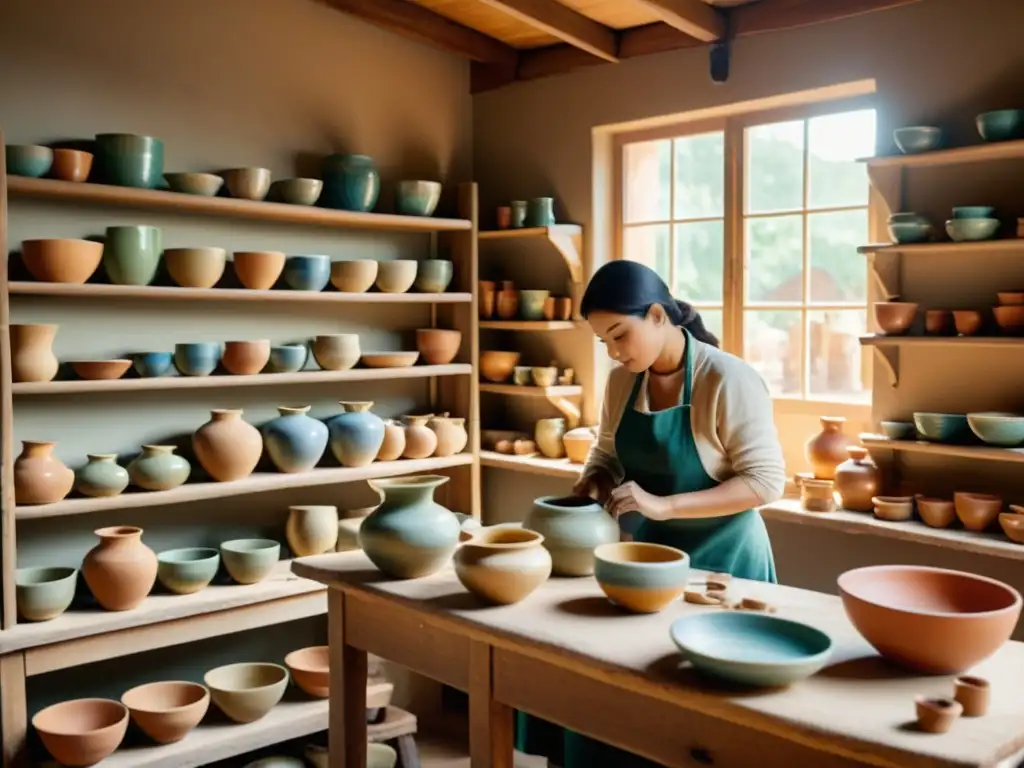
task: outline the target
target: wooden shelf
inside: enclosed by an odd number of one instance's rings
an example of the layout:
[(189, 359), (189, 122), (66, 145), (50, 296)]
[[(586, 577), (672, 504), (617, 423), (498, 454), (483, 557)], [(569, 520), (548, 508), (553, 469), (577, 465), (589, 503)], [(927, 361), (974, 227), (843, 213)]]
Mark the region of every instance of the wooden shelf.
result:
[(995, 142), (963, 147), (913, 154), (868, 158), (860, 159), (870, 167), (933, 167), (1024, 158), (1024, 139), (1015, 141)]
[(479, 329), (514, 331), (536, 332), (574, 330), (581, 327), (580, 323), (573, 321), (491, 321), (479, 321)]
[(1024, 462), (1024, 448), (1004, 448), (981, 445), (953, 445), (914, 440), (892, 440), (880, 435), (862, 434), (858, 436), (867, 449), (888, 450), (950, 457), (955, 458), (1007, 462)]
[(550, 476), (574, 480), (578, 478), (583, 468), (581, 464), (573, 464), (567, 459), (550, 459), (538, 456), (528, 457), (509, 455), (487, 450), (481, 450), (481, 466), (502, 469), (530, 474)]
[(551, 226), (485, 231), (478, 233), (478, 239), (484, 241), (500, 241), (545, 238), (558, 250), (570, 271), (571, 280), (578, 284), (583, 282), (582, 245), (582, 227), (574, 224), (556, 224)]
[(291, 474), (277, 473), (256, 473), (242, 480), (221, 483), (215, 482), (185, 484), (172, 490), (148, 492), (127, 492), (115, 497), (67, 499), (50, 504), (15, 507), (16, 519), (33, 519), (146, 507), (153, 507), (287, 489), (339, 484), (376, 478), (424, 473), (471, 464), (475, 461), (472, 454), (465, 453), (447, 457), (377, 462), (365, 467), (317, 469), (307, 472)]
[(141, 209), (248, 219), (337, 228), (417, 232), (466, 231), (472, 228), (470, 220), (407, 216), (375, 213), (362, 213), (270, 202), (241, 200), (221, 197), (208, 197), (171, 192), (86, 183), (7, 176), (7, 191), (10, 198), (31, 198), (51, 201), (127, 207)]
[(858, 247), (858, 253), (865, 254), (890, 253), (913, 254), (934, 254), (957, 253), (972, 254), (992, 252), (1013, 252), (1024, 250), (1024, 238), (1003, 238), (998, 239), (968, 242), (959, 242), (947, 241), (909, 244), (882, 243), (870, 244)]
[(214, 288), (206, 289), (165, 286), (139, 286), (92, 283), (78, 284), (48, 283), (27, 281), (12, 281), (8, 285), (10, 295), (50, 296), (74, 298), (112, 298), (154, 300), (200, 301), (270, 301), (295, 303), (412, 304), (444, 304), (471, 303), (471, 293), (382, 293), (378, 292), (344, 293), (332, 290), (319, 291), (224, 289)]
[(364, 368), (341, 371), (312, 371), (293, 373), (269, 373), (253, 375), (217, 375), (196, 377), (180, 376), (107, 380), (80, 380), (18, 383), (12, 384), (12, 392), (15, 396), (93, 393), (123, 393), (127, 392), (187, 389), (199, 389), (306, 384), (333, 383), (438, 377), (439, 376), (471, 375), (473, 367), (469, 364), (429, 365), (394, 368)]
[(928, 347), (949, 346), (990, 347), (1000, 347), (1024, 345), (1024, 337), (959, 336), (908, 336), (875, 334), (860, 337), (860, 342), (863, 346), (878, 347), (894, 347), (911, 346)]
[(540, 387), (529, 385), (515, 385), (480, 383), (480, 392), (510, 396), (555, 398), (560, 397), (581, 397), (583, 393), (583, 387), (579, 385), (559, 385), (548, 387)]

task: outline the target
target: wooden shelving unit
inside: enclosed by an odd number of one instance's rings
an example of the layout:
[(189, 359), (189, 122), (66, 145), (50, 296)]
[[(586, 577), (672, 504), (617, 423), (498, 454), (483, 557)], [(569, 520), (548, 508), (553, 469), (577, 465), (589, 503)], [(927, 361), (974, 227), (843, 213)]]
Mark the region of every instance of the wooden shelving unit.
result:
[(954, 458), (1004, 462), (1024, 462), (1024, 449), (1014, 448), (1004, 448), (982, 445), (954, 445), (914, 440), (891, 440), (883, 436), (860, 435), (861, 442), (867, 447), (875, 449), (909, 453), (915, 453)]
[(548, 476), (574, 480), (578, 478), (582, 469), (582, 465), (572, 463), (567, 459), (550, 459), (539, 456), (519, 456), (504, 454), (489, 450), (481, 450), (481, 462), (482, 466), (538, 475)]
[(867, 164), (869, 168), (910, 168), (935, 167), (1017, 159), (1024, 159), (1024, 140), (989, 143), (914, 154), (864, 158), (860, 161)]
[(582, 236), (582, 227), (574, 224), (557, 224), (551, 226), (500, 230), (479, 232), (479, 239), (486, 241), (501, 241), (538, 238), (547, 239), (563, 258), (570, 273), (570, 278), (573, 283), (579, 284), (583, 283)]
[(574, 321), (504, 321), (485, 320), (479, 322), (480, 330), (495, 330), (533, 332), (576, 330), (579, 326), (579, 322)]
[(503, 384), (480, 384), (480, 392), (515, 397), (559, 398), (564, 397), (582, 397), (584, 388), (578, 385), (558, 385), (547, 387), (542, 387), (526, 385), (522, 386)]

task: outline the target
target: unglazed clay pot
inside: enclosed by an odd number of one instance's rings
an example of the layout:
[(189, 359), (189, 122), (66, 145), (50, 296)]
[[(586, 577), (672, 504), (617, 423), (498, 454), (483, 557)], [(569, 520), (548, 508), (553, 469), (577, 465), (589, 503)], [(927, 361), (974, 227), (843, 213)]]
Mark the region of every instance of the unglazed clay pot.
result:
[(383, 441), (377, 455), (377, 460), (382, 461), (391, 461), (400, 459), (406, 447), (406, 430), (401, 424), (393, 420), (389, 419), (384, 422), (385, 431)]
[(519, 292), (516, 290), (512, 281), (502, 281), (502, 289), (497, 293), (496, 301), (497, 313), (500, 319), (505, 320), (512, 320), (517, 316), (519, 309)]
[(589, 498), (546, 496), (536, 499), (522, 526), (539, 533), (544, 537), (544, 546), (552, 554), (553, 574), (567, 576), (586, 576), (594, 573), (594, 550), (596, 546), (619, 541), (619, 527), (604, 508)]
[(844, 509), (861, 512), (869, 512), (873, 510), (872, 498), (878, 494), (881, 486), (881, 474), (876, 464), (869, 458), (867, 449), (860, 447), (852, 446), (848, 448), (849, 458), (836, 468), (834, 477), (835, 489), (839, 494)]
[(421, 475), (371, 480), (367, 483), (384, 497), (381, 505), (363, 520), (359, 533), (359, 545), (376, 567), (390, 576), (401, 579), (418, 578), (435, 572), (448, 563), (459, 541), (461, 529), (458, 519), (448, 510), (433, 499), (434, 490), (449, 481), (448, 477), (436, 475)]
[(291, 674), (292, 679), (299, 688), (309, 695), (318, 698), (327, 698), (329, 694), (329, 646), (314, 646), (293, 651), (285, 656), (284, 662)]
[(87, 454), (88, 463), (78, 471), (75, 484), (76, 490), (83, 495), (93, 497), (107, 497), (116, 496), (125, 490), (129, 482), (129, 472), (117, 463), (117, 454)]
[(14, 382), (43, 382), (50, 381), (56, 376), (59, 366), (58, 361), (52, 350), (52, 343), (59, 327), (54, 324), (11, 324), (9, 332), (11, 351), (12, 378)]
[(152, 588), (156, 580), (158, 564), (156, 554), (142, 542), (143, 529), (137, 527), (125, 526), (114, 526), (93, 531), (100, 541), (85, 557), (82, 567), (82, 575), (91, 592), (102, 607), (109, 611), (120, 611), (133, 609), (142, 603)]
[(934, 528), (947, 528), (956, 518), (954, 502), (948, 499), (941, 499), (919, 495), (915, 497), (918, 515), (925, 524)]
[(278, 408), (279, 416), (263, 425), (262, 430), (265, 449), (279, 472), (290, 473), (305, 472), (313, 469), (321, 459), (327, 447), (329, 432), (328, 427), (321, 421), (307, 415), (311, 406), (295, 407), (282, 407)]
[(40, 441), (23, 441), (21, 453), (14, 462), (14, 480), (15, 500), (18, 505), (48, 504), (63, 500), (74, 486), (74, 473), (59, 459), (52, 455), (56, 442)]
[(180, 741), (198, 725), (208, 710), (210, 699), (209, 691), (201, 684), (182, 681), (169, 681), (144, 684), (131, 689), (121, 696), (121, 703), (128, 708), (133, 722), (148, 736), (159, 744), (168, 744)]
[(427, 422), (427, 427), (435, 433), (437, 440), (433, 455), (440, 457), (452, 456), (462, 450), (468, 441), (468, 437), (464, 424), (464, 419), (453, 419), (446, 413), (439, 416), (432, 416)]
[(346, 370), (352, 368), (359, 360), (361, 354), (358, 335), (350, 333), (320, 335), (315, 338), (312, 347), (314, 358), (321, 368), (328, 370)]
[(479, 314), (480, 318), (486, 320), (490, 319), (495, 315), (496, 297), (496, 284), (492, 281), (478, 281)]
[(173, 489), (185, 483), (190, 474), (191, 466), (185, 458), (175, 454), (176, 447), (167, 445), (143, 445), (141, 454), (128, 464), (129, 476), (132, 484), (146, 491), (161, 491)]
[(466, 589), (488, 602), (503, 605), (516, 603), (524, 599), (545, 581), (551, 575), (552, 563), (551, 556), (543, 546), (543, 536), (535, 531), (511, 527), (495, 526), (478, 530), (459, 548), (454, 557), (454, 566), (457, 577)]
[(236, 375), (254, 375), (260, 373), (269, 361), (270, 355), (270, 341), (266, 339), (258, 340), (226, 341), (221, 359), (222, 366), (230, 373)]
[(197, 458), (202, 466), (213, 479), (223, 483), (248, 477), (255, 468), (262, 454), (263, 442), (259, 430), (242, 419), (242, 410), (216, 409), (211, 411), (211, 419), (193, 434), (192, 445)]
[(424, 363), (431, 365), (445, 365), (451, 363), (458, 353), (462, 336), (460, 331), (443, 329), (417, 329), (416, 334), (416, 346)]
[(1003, 501), (1001, 497), (989, 494), (956, 492), (954, 498), (955, 512), (966, 530), (977, 532), (982, 532), (990, 528), (998, 518), (1003, 506)]
[(408, 459), (423, 459), (433, 455), (437, 447), (437, 435), (426, 425), (431, 416), (423, 415), (410, 415), (402, 418), (406, 425), (405, 430), (405, 448), (401, 456)]
[(332, 452), (341, 465), (345, 467), (360, 467), (369, 465), (377, 456), (385, 438), (385, 425), (381, 418), (370, 412), (373, 402), (352, 402), (344, 401), (340, 403), (345, 412), (326, 420), (330, 436), (329, 440)]
[(254, 290), (269, 290), (276, 283), (284, 268), (286, 257), (283, 252), (273, 251), (236, 251), (233, 255), (233, 265), (235, 273), (240, 283), (246, 288)]
[(21, 244), (21, 254), (23, 263), (36, 281), (45, 282), (84, 284), (99, 267), (103, 249), (103, 243), (87, 240), (61, 238), (24, 240)]
[(199, 248), (181, 248), (165, 249), (163, 254), (166, 267), (171, 277), (180, 287), (210, 289), (222, 278), (226, 264), (226, 250), (218, 247), (201, 247)]
[(822, 416), (820, 420), (822, 431), (807, 442), (805, 446), (806, 456), (811, 465), (815, 477), (819, 479), (834, 480), (836, 468), (849, 457), (848, 451), (849, 441), (842, 431), (846, 419), (842, 417), (832, 417)]
[(565, 433), (563, 437), (563, 444), (565, 452), (571, 463), (581, 464), (585, 462), (592, 446), (596, 440), (596, 436), (592, 427), (578, 427)]
[(562, 418), (548, 418), (538, 420), (536, 424), (534, 438), (538, 448), (545, 457), (554, 459), (562, 458), (566, 455), (563, 439), (566, 432), (566, 420)]
[(129, 712), (120, 702), (104, 699), (76, 699), (57, 703), (38, 712), (32, 719), (33, 727), (39, 735), (47, 751), (63, 766), (74, 768), (96, 765), (116, 750), (124, 738), (129, 721)]
[(289, 510), (289, 515), (286, 525), (286, 538), (294, 556), (299, 557), (321, 554), (334, 550), (338, 539), (338, 512), (335, 506), (291, 506)]

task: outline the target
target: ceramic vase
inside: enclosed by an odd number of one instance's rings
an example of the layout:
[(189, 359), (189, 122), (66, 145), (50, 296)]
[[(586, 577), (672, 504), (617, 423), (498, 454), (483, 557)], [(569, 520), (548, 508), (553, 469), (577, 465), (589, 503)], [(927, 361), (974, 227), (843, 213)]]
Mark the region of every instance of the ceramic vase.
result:
[(810, 463), (815, 479), (834, 480), (836, 467), (848, 458), (848, 451), (849, 441), (842, 430), (845, 423), (845, 417), (820, 417), (821, 432), (810, 439), (805, 446), (806, 457)]
[(566, 432), (566, 419), (557, 417), (537, 420), (534, 438), (538, 448), (543, 455), (548, 458), (562, 458), (566, 455), (563, 439)]
[(526, 224), (528, 208), (527, 200), (514, 200), (510, 202), (511, 223), (511, 228), (523, 228)]
[(117, 454), (87, 454), (88, 463), (77, 472), (75, 486), (76, 490), (83, 495), (93, 497), (109, 497), (116, 496), (123, 492), (129, 483), (129, 472), (117, 463)]
[(851, 511), (872, 512), (874, 508), (872, 498), (879, 495), (881, 487), (881, 474), (879, 469), (869, 456), (866, 448), (851, 446), (847, 449), (849, 457), (836, 468), (834, 478), (835, 489), (839, 494), (843, 508)]
[(103, 254), (103, 265), (109, 279), (113, 284), (144, 286), (150, 285), (155, 277), (159, 267), (162, 250), (162, 234), (159, 228), (148, 226), (116, 226), (107, 228)]
[(448, 563), (459, 541), (461, 528), (457, 518), (447, 509), (433, 500), (434, 490), (449, 480), (446, 476), (422, 475), (368, 481), (371, 487), (382, 495), (382, 504), (362, 521), (359, 533), (359, 545), (376, 567), (386, 574), (399, 579), (418, 578), (435, 572)]
[(11, 351), (11, 364), (12, 378), (14, 382), (45, 382), (53, 380), (59, 370), (59, 363), (52, 350), (52, 345), (59, 326), (52, 324), (11, 324), (9, 332)]
[(451, 456), (461, 451), (469, 440), (464, 424), (464, 419), (457, 419), (451, 418), (446, 414), (439, 416), (433, 416), (427, 422), (427, 427), (433, 431), (436, 437), (436, 445), (433, 455), (440, 457)]
[(21, 505), (50, 504), (64, 499), (71, 490), (74, 483), (74, 473), (59, 459), (52, 455), (56, 442), (40, 441), (22, 441), (22, 451), (14, 463), (14, 487), (16, 504)]
[(377, 460), (382, 461), (392, 461), (401, 458), (406, 447), (406, 429), (399, 423), (391, 419), (384, 421), (385, 431), (384, 438), (377, 456)]
[(377, 456), (385, 438), (385, 425), (381, 418), (370, 412), (373, 402), (341, 402), (344, 412), (328, 420), (329, 438), (332, 453), (343, 467), (360, 467), (369, 465)]
[(206, 472), (216, 481), (227, 482), (238, 480), (250, 475), (258, 463), (262, 453), (263, 443), (259, 430), (242, 419), (242, 410), (216, 409), (211, 411), (211, 419), (193, 433), (192, 445), (197, 459)]
[(478, 287), (479, 309), (479, 315), (481, 319), (490, 319), (494, 316), (496, 309), (496, 284), (492, 281), (479, 281)]
[(299, 557), (321, 554), (334, 550), (337, 543), (339, 518), (337, 508), (333, 506), (291, 506), (289, 510), (289, 514), (286, 526), (286, 538), (294, 556)]
[(513, 281), (503, 281), (501, 291), (497, 294), (496, 303), (498, 317), (503, 320), (512, 320), (517, 316), (519, 309), (519, 293), (515, 289)]
[(312, 470), (322, 458), (327, 446), (329, 434), (328, 427), (321, 421), (307, 415), (311, 406), (295, 407), (282, 407), (278, 408), (280, 416), (266, 423), (262, 429), (264, 445), (271, 460), (279, 471), (285, 473), (296, 473)]
[(471, 538), (461, 545), (453, 558), (456, 575), (466, 589), (488, 602), (501, 605), (513, 604), (525, 598), (550, 577), (552, 569), (552, 556), (543, 546), (544, 537), (536, 531), (500, 526), (475, 531)]
[(365, 155), (341, 155), (335, 154), (324, 159), (323, 170), (324, 185), (320, 200), (325, 207), (360, 212), (368, 212), (373, 209), (378, 199), (380, 188), (380, 180), (372, 158)]
[(83, 559), (82, 574), (87, 585), (99, 604), (107, 611), (120, 611), (134, 609), (143, 602), (155, 583), (158, 565), (155, 553), (142, 542), (143, 529), (130, 526), (114, 526), (93, 531), (100, 541)]
[(401, 456), (408, 459), (420, 459), (427, 458), (433, 455), (437, 447), (437, 435), (426, 425), (430, 418), (429, 414), (421, 416), (406, 416), (402, 418), (405, 423), (405, 448)]
[(555, 218), (553, 206), (554, 202), (553, 198), (549, 197), (532, 198), (528, 204), (526, 226), (531, 227), (545, 227), (555, 225)]
[(544, 546), (551, 554), (554, 574), (566, 576), (586, 576), (594, 573), (593, 549), (599, 545), (619, 541), (619, 527), (603, 507), (592, 500), (578, 497), (565, 497), (547, 496), (536, 499), (531, 510), (524, 519), (523, 527), (541, 534), (544, 538)]
[(315, 360), (322, 369), (329, 370), (346, 370), (352, 368), (359, 360), (361, 353), (358, 334), (342, 333), (317, 336), (312, 344), (312, 350)]
[(176, 447), (169, 445), (143, 445), (141, 454), (132, 461), (127, 467), (131, 484), (146, 491), (163, 491), (172, 489), (184, 484), (190, 475), (191, 465), (185, 458), (175, 454)]

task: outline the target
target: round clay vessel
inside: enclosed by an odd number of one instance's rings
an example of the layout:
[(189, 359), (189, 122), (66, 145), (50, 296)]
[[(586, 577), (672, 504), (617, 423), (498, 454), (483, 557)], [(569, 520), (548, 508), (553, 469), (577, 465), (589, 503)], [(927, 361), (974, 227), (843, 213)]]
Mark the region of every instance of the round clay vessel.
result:
[(422, 293), (444, 293), (451, 282), (453, 275), (453, 261), (432, 258), (421, 261), (418, 266), (417, 274), (414, 285), (417, 290)]
[(939, 734), (948, 732), (957, 718), (962, 714), (963, 709), (961, 704), (953, 699), (941, 698), (930, 698), (918, 695), (915, 699), (915, 709), (918, 729), (924, 733)]
[(177, 248), (164, 250), (164, 260), (171, 278), (181, 287), (192, 288), (213, 288), (222, 277), (226, 267), (226, 249), (217, 247), (200, 247), (196, 248)]
[(479, 366), (482, 377), (491, 383), (502, 383), (508, 380), (520, 359), (520, 352), (488, 350), (480, 353)]
[(914, 503), (913, 496), (874, 496), (872, 500), (873, 510), (876, 517), (880, 519), (892, 522), (903, 522), (909, 520), (913, 517)]
[(219, 667), (211, 670), (205, 674), (204, 681), (211, 693), (212, 700), (228, 718), (237, 723), (249, 723), (258, 720), (267, 714), (283, 698), (289, 679), (288, 669), (276, 664), (264, 663), (238, 663)]
[(293, 651), (286, 655), (284, 662), (291, 674), (292, 680), (303, 691), (309, 695), (318, 698), (327, 698), (329, 694), (329, 646), (324, 645), (304, 648)]
[(524, 520), (523, 527), (540, 533), (544, 538), (544, 546), (551, 554), (553, 562), (553, 574), (563, 576), (586, 576), (594, 573), (594, 550), (596, 546), (619, 541), (619, 526), (599, 504), (590, 499), (575, 497), (543, 496), (535, 500), (532, 508)]
[(875, 319), (882, 332), (887, 335), (895, 335), (904, 333), (909, 329), (917, 314), (918, 304), (906, 302), (875, 302), (873, 306)]
[(918, 495), (915, 499), (918, 514), (923, 522), (927, 525), (934, 528), (946, 528), (956, 519), (955, 506), (953, 500), (935, 498)]
[(338, 512), (335, 506), (290, 506), (286, 527), (286, 538), (294, 556), (299, 557), (321, 554), (334, 550), (338, 539)]
[(849, 441), (842, 430), (846, 420), (842, 417), (826, 417), (820, 417), (821, 432), (809, 440), (805, 446), (806, 456), (811, 465), (815, 478), (830, 480), (834, 480), (836, 468), (849, 457), (848, 451)]
[(312, 347), (314, 358), (321, 368), (325, 370), (346, 370), (351, 368), (359, 361), (361, 354), (358, 335), (350, 333), (320, 335), (315, 338)]
[(286, 259), (284, 270), (284, 279), (288, 286), (293, 290), (318, 292), (323, 290), (329, 282), (331, 269), (331, 260), (329, 256), (321, 254), (309, 254), (290, 256)]
[(17, 382), (50, 382), (57, 374), (59, 367), (58, 361), (52, 350), (52, 343), (59, 327), (54, 324), (11, 324), (9, 332), (11, 351), (12, 381)]
[(1003, 501), (1000, 497), (989, 494), (956, 492), (954, 496), (954, 505), (956, 514), (965, 528), (970, 531), (981, 532), (990, 528), (997, 519), (1003, 507)]
[(249, 200), (260, 201), (264, 200), (269, 190), (271, 182), (271, 171), (265, 168), (253, 167), (246, 167), (222, 171), (218, 174), (223, 178), (228, 191), (232, 197)]
[(388, 575), (398, 579), (418, 578), (435, 572), (448, 563), (458, 544), (461, 529), (458, 519), (448, 510), (433, 499), (434, 490), (448, 481), (448, 477), (436, 475), (420, 475), (403, 477), (368, 480), (368, 484), (383, 496), (382, 504), (363, 520), (359, 533), (359, 545), (376, 567)]
[(438, 329), (417, 329), (416, 334), (416, 346), (424, 363), (431, 365), (445, 365), (451, 363), (458, 353), (462, 337), (461, 332), (456, 330)]
[(401, 424), (391, 419), (384, 421), (385, 432), (383, 441), (376, 457), (378, 461), (391, 461), (400, 459), (406, 447), (406, 430)]
[(271, 197), (289, 204), (311, 206), (316, 203), (322, 191), (323, 181), (319, 179), (307, 178), (289, 178), (273, 182), (271, 186)]
[(427, 422), (427, 427), (435, 433), (437, 440), (433, 456), (444, 457), (453, 455), (465, 447), (468, 440), (463, 420), (457, 420), (445, 414), (441, 416), (432, 416)]
[(267, 364), (270, 357), (270, 341), (266, 339), (260, 340), (227, 341), (224, 346), (221, 362), (225, 370), (234, 375), (254, 375), (260, 373)]
[(360, 467), (369, 465), (377, 456), (384, 441), (385, 429), (383, 419), (370, 412), (373, 402), (353, 402), (341, 401), (344, 412), (327, 420), (330, 437), (329, 439), (332, 452), (341, 465), (345, 467)]
[(200, 591), (208, 586), (216, 576), (220, 562), (219, 550), (211, 548), (196, 547), (163, 551), (157, 555), (158, 563), (157, 577), (163, 587), (176, 594), (190, 594)]
[(497, 293), (496, 304), (498, 317), (503, 320), (511, 320), (515, 318), (519, 311), (519, 292), (515, 289), (513, 281), (502, 281), (502, 289)]
[(596, 436), (592, 427), (578, 427), (565, 433), (563, 437), (563, 444), (565, 452), (570, 462), (577, 464), (584, 464), (591, 449), (596, 440)]
[(657, 613), (671, 602), (680, 598), (685, 590), (690, 571), (690, 559), (686, 553), (674, 548), (657, 544), (634, 542), (614, 542), (597, 546), (593, 553), (595, 564), (595, 578), (602, 590), (612, 602), (630, 611), (638, 613)]
[(132, 361), (128, 359), (114, 359), (112, 360), (80, 360), (68, 361), (72, 369), (78, 378), (85, 380), (113, 380), (120, 379), (132, 365)]
[(94, 156), (91, 152), (66, 148), (53, 149), (53, 160), (50, 172), (53, 177), (61, 180), (79, 183), (86, 181), (92, 168)]
[(204, 685), (182, 681), (167, 681), (145, 684), (132, 688), (122, 695), (121, 702), (129, 711), (131, 719), (140, 730), (158, 744), (167, 744), (180, 741), (200, 723), (208, 710), (211, 695)]
[(996, 580), (974, 574), (926, 566), (887, 565), (858, 568), (844, 573), (838, 578), (838, 587), (847, 614), (854, 626), (882, 656), (915, 672), (936, 675), (959, 674), (991, 655), (1010, 638), (1021, 612), (1022, 596), (1013, 588)]
[(376, 286), (381, 292), (390, 293), (404, 293), (409, 291), (416, 279), (419, 263), (415, 260), (392, 260), (379, 262), (376, 280)]
[(551, 556), (543, 546), (543, 536), (537, 532), (513, 527), (496, 526), (478, 529), (454, 554), (454, 566), (457, 577), (464, 587), (475, 595), (489, 602), (502, 605), (517, 603), (527, 597), (550, 576), (552, 568)]
[(221, 344), (217, 342), (190, 342), (176, 344), (174, 352), (174, 365), (180, 374), (186, 376), (208, 376), (215, 371), (220, 361), (222, 353)]
[(78, 571), (74, 568), (64, 567), (38, 567), (18, 569), (15, 574), (17, 607), (20, 616), (27, 621), (44, 621), (53, 619), (62, 614), (70, 605), (75, 595)]
[(963, 710), (962, 715), (968, 717), (981, 717), (987, 713), (991, 698), (991, 687), (987, 679), (975, 676), (960, 676), (954, 682), (954, 698), (961, 705)]
[(223, 542), (220, 547), (221, 559), (230, 577), (240, 584), (251, 584), (259, 582), (272, 572), (280, 558), (280, 542), (268, 539), (239, 539)]
[(566, 432), (566, 419), (560, 418), (547, 418), (538, 420), (536, 424), (534, 438), (538, 448), (545, 457), (554, 459), (566, 457), (563, 439)]
[(242, 410), (216, 409), (211, 411), (211, 419), (193, 434), (192, 445), (196, 456), (201, 465), (214, 480), (221, 482), (235, 481), (250, 476), (262, 456), (263, 442), (259, 430), (242, 419)]
[(286, 257), (283, 252), (275, 251), (235, 251), (233, 255), (233, 265), (235, 273), (240, 283), (246, 288), (253, 290), (268, 290), (272, 288), (280, 276), (284, 268)]
[(329, 432), (328, 427), (321, 421), (307, 415), (311, 406), (295, 407), (280, 406), (278, 410), (280, 415), (263, 425), (262, 430), (264, 445), (268, 454), (279, 472), (290, 473), (305, 472), (313, 469), (321, 459), (327, 447)]
[(112, 700), (91, 698), (64, 701), (41, 710), (32, 717), (32, 724), (48, 753), (63, 766), (70, 768), (82, 768), (99, 763), (115, 751), (124, 739), (129, 720), (128, 710), (121, 703)]
[(99, 604), (107, 611), (120, 611), (134, 609), (143, 602), (155, 583), (157, 572), (157, 558), (154, 552), (142, 542), (143, 529), (130, 526), (114, 526), (93, 531), (100, 541), (83, 559), (82, 574), (87, 585)]
[(174, 357), (172, 352), (145, 352), (133, 355), (133, 367), (136, 373), (142, 378), (161, 377), (169, 374), (174, 368)]
[(21, 505), (48, 504), (63, 500), (71, 490), (74, 483), (74, 473), (59, 459), (52, 455), (56, 442), (40, 441), (22, 441), (22, 451), (14, 463), (14, 485), (16, 504)]
[(143, 445), (141, 453), (127, 467), (132, 485), (147, 491), (160, 491), (169, 490), (180, 486), (186, 482), (191, 472), (191, 466), (185, 458), (175, 454), (176, 446), (160, 445)]
[(851, 445), (848, 449), (849, 458), (837, 467), (834, 476), (835, 489), (839, 494), (843, 508), (852, 511), (869, 512), (873, 510), (872, 498), (878, 494), (881, 486), (881, 474), (877, 466), (870, 458), (867, 449)]
[(36, 239), (22, 241), (21, 248), (22, 261), (34, 279), (41, 282), (49, 282), (73, 284), (85, 284), (98, 268), (103, 254), (103, 243), (89, 240), (71, 239)]
[(224, 184), (224, 179), (216, 174), (193, 172), (173, 172), (163, 174), (170, 191), (208, 197), (216, 196)]
[(88, 463), (77, 472), (75, 484), (75, 489), (82, 495), (92, 497), (109, 497), (116, 496), (123, 492), (128, 485), (130, 480), (128, 470), (117, 463), (117, 454), (87, 454)]
[(408, 459), (423, 459), (433, 455), (437, 447), (437, 434), (427, 426), (430, 416), (424, 415), (410, 415), (402, 417), (405, 424), (405, 446), (402, 456)]
[(378, 261), (371, 259), (358, 259), (356, 260), (344, 260), (334, 261), (331, 266), (330, 281), (338, 291), (348, 293), (362, 293), (368, 291), (373, 285), (378, 275)]

